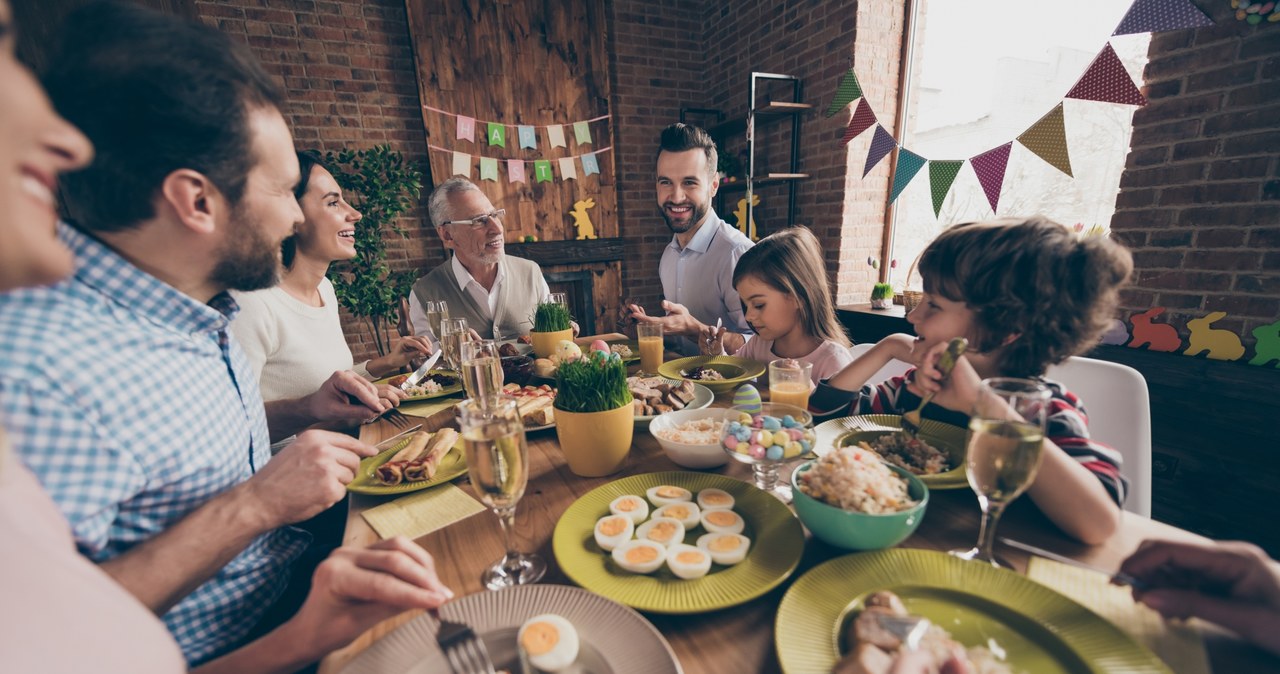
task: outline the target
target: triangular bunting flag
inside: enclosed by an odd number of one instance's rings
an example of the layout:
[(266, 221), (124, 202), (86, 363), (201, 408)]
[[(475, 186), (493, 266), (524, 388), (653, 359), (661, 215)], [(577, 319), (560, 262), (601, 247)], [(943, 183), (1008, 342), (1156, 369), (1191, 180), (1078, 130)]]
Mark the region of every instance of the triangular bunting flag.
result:
[(471, 160), (471, 156), (457, 151), (453, 152), (452, 171), (453, 175), (461, 175), (466, 177), (470, 177)]
[(509, 184), (518, 182), (522, 183), (526, 182), (525, 167), (525, 162), (518, 159), (510, 159), (506, 161), (509, 180)]
[(882, 126), (877, 125), (868, 153), (864, 169), (863, 178), (896, 146), (896, 142)]
[(494, 146), (505, 147), (505, 126), (499, 123), (489, 122), (487, 125), (487, 136), (489, 145)]
[(554, 177), (552, 170), (550, 160), (538, 160), (534, 162), (535, 179), (537, 183), (543, 182), (552, 181)]
[(846, 144), (859, 135), (876, 122), (876, 117), (864, 97), (859, 103), (852, 118), (841, 139), (841, 144)]
[(1165, 31), (1214, 25), (1213, 21), (1189, 0), (1135, 0), (1113, 33), (1114, 36), (1140, 33)]
[(498, 181), (497, 170), (497, 159), (490, 157), (482, 157), (480, 160), (480, 180)]
[(856, 99), (862, 97), (862, 91), (852, 67), (846, 71), (839, 85), (835, 96), (826, 112), (826, 117), (830, 117)]
[(474, 142), (475, 121), (473, 118), (461, 115), (457, 115), (456, 136), (458, 140), (465, 140), (469, 142)]
[(573, 127), (576, 141), (579, 145), (592, 143), (592, 139), (589, 124), (585, 121), (574, 122)]
[(904, 148), (900, 148), (890, 199), (891, 204), (925, 164), (926, 159), (909, 151)]
[(1147, 102), (1134, 83), (1110, 43), (1108, 42), (1083, 75), (1066, 95), (1067, 98), (1143, 106)]
[(1063, 104), (1059, 103), (1056, 107), (1020, 135), (1017, 140), (1028, 149), (1059, 170), (1071, 176), (1072, 174), (1065, 131)]
[(941, 205), (963, 164), (963, 160), (952, 160), (938, 161), (929, 161), (929, 169), (930, 189), (936, 218), (939, 214)]
[(969, 161), (975, 172), (993, 212), (997, 211), (997, 207), (1010, 154), (1012, 141), (973, 157)]
[(590, 153), (581, 156), (581, 160), (583, 167), (583, 175), (585, 176), (600, 173), (597, 158), (595, 153)]
[(562, 157), (558, 159), (561, 176), (563, 180), (577, 179), (576, 168), (572, 157)]
[(536, 136), (534, 126), (518, 126), (518, 141), (520, 149), (536, 149)]
[(560, 125), (552, 125), (547, 127), (547, 131), (550, 147), (567, 147), (564, 134), (563, 127)]

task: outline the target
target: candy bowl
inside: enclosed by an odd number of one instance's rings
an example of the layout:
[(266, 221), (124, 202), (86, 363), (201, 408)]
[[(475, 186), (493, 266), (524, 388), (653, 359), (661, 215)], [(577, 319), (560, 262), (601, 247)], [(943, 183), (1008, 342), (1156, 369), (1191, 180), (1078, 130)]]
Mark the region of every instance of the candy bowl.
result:
[(758, 409), (753, 406), (735, 406), (730, 409), (737, 415), (731, 414), (722, 434), (721, 447), (731, 458), (752, 465), (755, 486), (775, 496), (785, 503), (792, 501), (791, 486), (786, 480), (779, 481), (779, 465), (809, 456), (815, 444), (816, 435), (813, 429), (813, 416), (797, 406), (768, 402), (760, 405)]

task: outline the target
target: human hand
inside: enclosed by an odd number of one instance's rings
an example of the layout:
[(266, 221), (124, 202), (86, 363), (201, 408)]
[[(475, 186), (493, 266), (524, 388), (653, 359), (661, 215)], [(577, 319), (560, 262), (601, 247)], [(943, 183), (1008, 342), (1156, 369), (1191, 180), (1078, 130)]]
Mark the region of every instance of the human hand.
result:
[(313, 577), (311, 590), (299, 611), (283, 628), (297, 633), (315, 650), (313, 660), (344, 646), (378, 622), (409, 609), (435, 609), (453, 597), (454, 593), (439, 580), (430, 554), (403, 536), (377, 542), (367, 548), (342, 547), (336, 550), (318, 566)]
[(397, 368), (406, 366), (416, 359), (420, 359), (431, 355), (435, 350), (429, 338), (422, 336), (411, 336), (403, 337), (393, 342), (390, 350), (385, 357), (388, 365)]
[(686, 306), (665, 300), (662, 303), (662, 307), (666, 313), (664, 317), (637, 316), (637, 320), (641, 322), (660, 323), (663, 327), (664, 335), (680, 335), (696, 339), (705, 326), (690, 314)]
[(309, 430), (298, 435), (297, 439), (272, 458), (244, 484), (250, 499), (254, 501), (254, 509), (266, 518), (266, 530), (308, 519), (328, 508), (346, 495), (346, 486), (354, 479), (361, 458), (377, 454), (376, 449), (344, 434), (320, 430)]
[(724, 355), (726, 352), (724, 344), (724, 338), (728, 331), (727, 328), (714, 326), (703, 326), (698, 340), (700, 351), (702, 355)]
[(1280, 655), (1280, 566), (1255, 545), (1243, 542), (1178, 542), (1146, 539), (1120, 567), (1120, 571), (1136, 578), (1146, 584), (1147, 590), (1133, 590), (1134, 598), (1149, 606), (1166, 618), (1199, 617), (1234, 631), (1245, 639), (1274, 654)]
[(389, 402), (380, 397), (378, 389), (375, 385), (349, 370), (337, 371), (314, 393), (303, 399), (308, 415), (316, 421), (332, 421), (353, 424), (365, 422), (375, 418), (393, 407)]
[(379, 399), (392, 407), (398, 407), (403, 400), (409, 395), (398, 387), (385, 384), (376, 385)]
[(948, 347), (949, 342), (940, 342), (921, 350), (920, 343), (916, 342), (913, 351), (908, 358), (917, 368), (907, 388), (920, 397), (934, 393), (933, 402), (946, 408), (968, 414), (975, 408), (981, 386), (981, 378), (973, 368), (971, 363), (963, 356), (956, 358), (954, 367), (949, 374), (944, 374), (939, 365), (939, 360)]

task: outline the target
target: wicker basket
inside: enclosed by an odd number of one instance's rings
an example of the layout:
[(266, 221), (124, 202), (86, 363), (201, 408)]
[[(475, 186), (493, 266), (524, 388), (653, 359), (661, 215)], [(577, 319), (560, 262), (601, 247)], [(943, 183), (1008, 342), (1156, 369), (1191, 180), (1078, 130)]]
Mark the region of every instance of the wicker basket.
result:
[(918, 290), (904, 290), (902, 294), (903, 304), (907, 314), (915, 309), (923, 299), (923, 292)]
[(921, 256), (917, 256), (911, 265), (904, 281), (904, 289), (902, 293), (903, 304), (907, 313), (911, 312), (919, 305), (923, 298), (923, 291), (915, 288), (922, 288), (922, 280), (916, 276), (916, 269)]

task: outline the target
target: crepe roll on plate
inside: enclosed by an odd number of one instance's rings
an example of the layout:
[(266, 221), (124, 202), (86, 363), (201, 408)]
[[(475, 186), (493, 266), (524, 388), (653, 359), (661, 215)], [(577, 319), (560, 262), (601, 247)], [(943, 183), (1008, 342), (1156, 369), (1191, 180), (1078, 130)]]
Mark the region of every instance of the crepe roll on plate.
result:
[(422, 456), (407, 465), (404, 472), (405, 479), (409, 481), (423, 481), (431, 479), (435, 474), (441, 461), (457, 441), (459, 435), (457, 431), (451, 428), (444, 428), (437, 432), (432, 438)]

